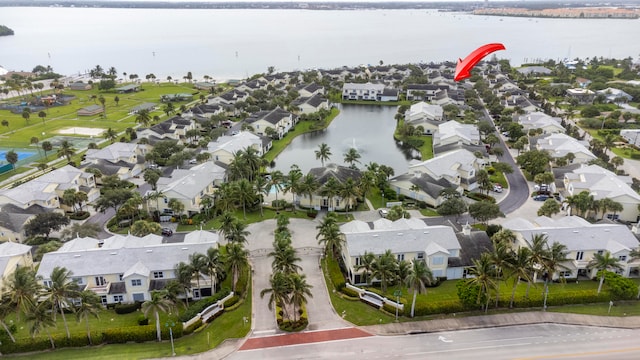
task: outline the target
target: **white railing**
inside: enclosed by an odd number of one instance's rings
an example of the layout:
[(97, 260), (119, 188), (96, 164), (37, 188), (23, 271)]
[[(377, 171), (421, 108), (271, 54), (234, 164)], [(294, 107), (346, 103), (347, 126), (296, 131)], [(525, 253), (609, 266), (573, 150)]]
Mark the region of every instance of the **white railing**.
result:
[(182, 323), (184, 329), (185, 329), (201, 319), (205, 322), (210, 318), (220, 312), (224, 310), (224, 303), (232, 297), (233, 297), (234, 293), (230, 291), (230, 294), (213, 304), (209, 306), (199, 313), (195, 315), (192, 319)]
[(402, 311), (404, 310), (404, 304), (400, 303), (387, 299), (387, 298), (373, 292), (368, 291), (357, 287), (347, 283), (346, 287), (358, 293), (361, 300), (365, 301), (378, 306), (385, 304), (389, 305)]

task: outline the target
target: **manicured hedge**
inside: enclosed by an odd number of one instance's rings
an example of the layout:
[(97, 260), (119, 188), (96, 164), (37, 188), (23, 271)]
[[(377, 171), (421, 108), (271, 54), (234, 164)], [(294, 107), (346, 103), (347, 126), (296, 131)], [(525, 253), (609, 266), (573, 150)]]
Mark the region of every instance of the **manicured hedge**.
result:
[(109, 343), (143, 342), (156, 340), (156, 329), (154, 325), (145, 325), (147, 326), (127, 327), (104, 329), (102, 332), (104, 342)]
[(185, 322), (191, 319), (204, 310), (204, 309), (230, 294), (230, 290), (227, 288), (223, 288), (213, 296), (205, 298), (190, 304), (189, 308), (179, 316), (179, 321)]
[(241, 298), (237, 295), (234, 295), (225, 302), (224, 305), (225, 308), (230, 307), (231, 307), (237, 303), (240, 299)]
[(136, 311), (141, 308), (141, 303), (139, 302), (133, 302), (135, 303), (121, 304), (116, 304), (114, 308), (115, 312), (118, 314), (128, 314)]
[(336, 290), (341, 291), (345, 286), (345, 278), (341, 270), (337, 261), (331, 257), (327, 257), (327, 267), (332, 282)]
[[(3, 354), (19, 353), (26, 352), (39, 351), (51, 349), (51, 344), (49, 338), (45, 336), (34, 339), (30, 337), (22, 338), (16, 338), (16, 343), (13, 343), (9, 338), (3, 338), (0, 347), (0, 352)], [(51, 336), (53, 340), (56, 348), (71, 347), (83, 347), (89, 345), (87, 336), (83, 333), (73, 334), (68, 340), (65, 334), (56, 334)], [(92, 333), (92, 340), (93, 344), (99, 344), (103, 342), (101, 335), (102, 334)]]
[(194, 331), (203, 325), (203, 323), (202, 319), (199, 319), (193, 323), (185, 328), (183, 332), (185, 335), (193, 333)]
[[(435, 302), (431, 301), (417, 301), (415, 307), (414, 316), (422, 316), (434, 314), (446, 314), (458, 312), (462, 312), (466, 310), (464, 306), (460, 301), (456, 300), (451, 300), (447, 301), (439, 301)], [(405, 316), (410, 316), (411, 312), (411, 303), (405, 303), (404, 311), (403, 312)]]
[(341, 291), (344, 294), (350, 297), (359, 298), (359, 293), (356, 291), (352, 289), (345, 286)]

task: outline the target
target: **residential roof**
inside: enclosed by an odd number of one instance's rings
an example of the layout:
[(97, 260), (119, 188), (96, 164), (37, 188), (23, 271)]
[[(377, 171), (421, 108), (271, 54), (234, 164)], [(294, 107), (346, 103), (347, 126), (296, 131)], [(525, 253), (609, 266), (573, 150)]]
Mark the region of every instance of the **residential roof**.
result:
[(31, 251), (31, 246), (26, 245), (9, 241), (5, 241), (7, 242), (0, 243), (0, 257), (11, 257), (25, 254)]
[(86, 153), (86, 159), (102, 159), (114, 162), (118, 161), (124, 158), (128, 158), (132, 155), (135, 155), (137, 149), (140, 145), (132, 143), (119, 142), (115, 142), (102, 149), (88, 149)]
[[(440, 196), (441, 191), (447, 188), (457, 188), (458, 185), (452, 183), (445, 178), (436, 179), (425, 173), (416, 174), (418, 173), (406, 173), (395, 177), (390, 180), (391, 184), (403, 182), (407, 182), (418, 187), (423, 192), (429, 195), (431, 198), (436, 199)], [(407, 186), (408, 189), (411, 186)]]
[(345, 234), (346, 242), (350, 256), (362, 256), (366, 252), (377, 254), (383, 254), (387, 249), (391, 249), (393, 253), (401, 253), (427, 251), (432, 253), (439, 251), (449, 254), (449, 250), (460, 250), (460, 245), (452, 228), (445, 226), (430, 226), (423, 229), (388, 230), (372, 231), (361, 233), (353, 233)]
[(221, 136), (215, 141), (208, 143), (208, 152), (213, 152), (221, 150), (234, 154), (240, 150), (244, 150), (255, 145), (262, 149), (262, 141), (260, 137), (247, 131), (241, 131), (239, 134), (231, 136)]
[(184, 238), (184, 243), (217, 243), (219, 240), (219, 235), (215, 232), (208, 231), (202, 230), (198, 230), (187, 233)]
[(411, 106), (405, 115), (408, 118), (421, 114), (430, 118), (434, 119), (436, 118), (441, 119), (444, 113), (443, 109), (440, 105), (436, 105), (430, 104), (422, 101), (412, 105)]
[(473, 266), (473, 259), (479, 259), (482, 253), (489, 252), (490, 254), (493, 250), (493, 244), (489, 236), (483, 231), (473, 231), (468, 235), (466, 235), (461, 232), (456, 233), (456, 236), (461, 246), (459, 257), (449, 257), (448, 262), (448, 267), (458, 267)]
[(141, 85), (132, 84), (128, 84), (114, 89), (116, 91), (130, 91), (138, 89), (140, 86)]
[(531, 74), (542, 74), (546, 75), (551, 74), (551, 70), (545, 67), (541, 66), (531, 66), (527, 67), (524, 67), (516, 69), (519, 73), (526, 75)]
[(595, 159), (596, 157), (584, 144), (584, 143), (568, 135), (560, 133), (552, 134), (542, 137), (537, 140), (536, 148), (547, 151), (553, 158), (560, 158), (565, 156), (569, 153), (580, 153), (590, 158)]
[(343, 87), (343, 91), (348, 90), (346, 91), (355, 90), (368, 90), (377, 92), (381, 92), (385, 90), (385, 85), (383, 84), (376, 84), (368, 82), (369, 83), (344, 83)]
[[(631, 188), (628, 183), (624, 181), (622, 177), (618, 176), (612, 172), (596, 165), (590, 165), (579, 168), (573, 171), (573, 174), (578, 176), (579, 181), (572, 182), (575, 195), (585, 190), (589, 191), (595, 200), (606, 198), (614, 199), (619, 196), (627, 196), (632, 198), (637, 201), (640, 201), (640, 195)], [(571, 175), (567, 173), (565, 176)]]
[(177, 169), (172, 172), (169, 178), (162, 177), (158, 179), (157, 185), (158, 189), (166, 193), (171, 191), (181, 195), (187, 199), (193, 199), (208, 186), (217, 180), (223, 180), (225, 177), (225, 169), (210, 161), (196, 165), (189, 169)]
[(450, 141), (450, 139), (459, 139), (461, 142), (469, 144), (480, 144), (480, 134), (476, 125), (472, 124), (462, 124), (453, 120), (438, 125), (438, 132), (434, 136), (433, 142), (438, 144)]
[(518, 122), (526, 129), (546, 128), (551, 126), (563, 131), (566, 129), (561, 125), (561, 119), (556, 117), (552, 117), (542, 112), (532, 112), (527, 114), (522, 115), (518, 118)]
[(154, 109), (157, 105), (156, 103), (147, 102), (133, 107), (130, 111), (133, 112), (138, 112), (142, 110), (150, 110)]
[(278, 124), (282, 119), (291, 117), (293, 114), (279, 107), (274, 108), (276, 109), (270, 110), (266, 110), (257, 112), (250, 115), (245, 121), (250, 124), (260, 120), (264, 120), (274, 125)]
[(38, 214), (54, 211), (52, 209), (48, 209), (36, 204), (25, 208), (25, 209), (10, 203), (0, 205), (0, 227), (3, 227), (17, 233), (22, 231), (22, 229), (26, 222), (32, 217)]
[(359, 179), (362, 175), (359, 170), (354, 169), (344, 166), (338, 165), (334, 163), (330, 163), (323, 167), (313, 168), (309, 170), (309, 174), (313, 175), (316, 179), (321, 185), (327, 182), (330, 177), (334, 178), (340, 183), (344, 183), (347, 179), (351, 178), (355, 181)]
[(451, 177), (456, 177), (458, 174), (458, 170), (471, 171), (474, 167), (474, 165), (478, 160), (474, 154), (466, 150), (462, 149), (447, 153), (437, 157), (418, 163), (410, 164), (410, 170), (417, 171), (421, 166), (426, 168), (433, 174), (444, 175)]

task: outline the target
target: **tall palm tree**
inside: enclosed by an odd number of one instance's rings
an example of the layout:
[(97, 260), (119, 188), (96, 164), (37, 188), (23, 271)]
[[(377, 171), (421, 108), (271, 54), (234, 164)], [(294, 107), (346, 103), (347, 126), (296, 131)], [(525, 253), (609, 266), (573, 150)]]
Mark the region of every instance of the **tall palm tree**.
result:
[[(544, 266), (547, 272), (547, 280), (553, 280), (554, 273), (561, 269), (566, 269), (568, 268), (562, 264), (570, 260), (567, 256), (568, 254), (567, 246), (558, 242), (554, 242), (550, 248)], [(564, 278), (561, 274), (560, 278), (563, 279)]]
[(587, 269), (597, 269), (600, 273), (600, 279), (597, 293), (600, 294), (601, 290), (604, 280), (606, 271), (618, 270), (622, 270), (623, 268), (618, 259), (612, 257), (610, 252), (607, 251), (603, 254), (595, 253), (592, 260), (587, 264)]
[(90, 290), (86, 290), (79, 292), (78, 297), (80, 304), (75, 308), (76, 316), (76, 320), (79, 322), (85, 320), (87, 335), (90, 346), (92, 343), (90, 328), (89, 317), (92, 316), (99, 320), (99, 311), (101, 308), (101, 299), (97, 294)]
[(234, 223), (239, 221), (231, 212), (226, 211), (221, 215), (219, 216), (220, 226), (218, 231), (220, 236), (225, 239), (228, 239), (229, 235), (233, 229)]
[(350, 148), (347, 153), (344, 154), (344, 162), (349, 164), (351, 166), (349, 167), (354, 167), (356, 163), (360, 163), (360, 160), (361, 156), (358, 151), (354, 148)]
[(155, 318), (157, 338), (157, 341), (160, 342), (161, 340), (160, 313), (167, 313), (171, 311), (175, 306), (166, 296), (166, 291), (151, 291), (151, 299), (146, 301), (142, 305), (141, 310), (146, 317), (148, 317), (149, 313), (153, 313)]
[(247, 237), (251, 233), (247, 230), (247, 225), (241, 221), (236, 220), (232, 224), (227, 235), (227, 242), (239, 243), (243, 244), (247, 243)]
[(51, 305), (48, 301), (44, 301), (33, 307), (27, 315), (27, 321), (31, 323), (29, 327), (29, 333), (33, 339), (37, 335), (44, 329), (50, 341), (52, 349), (55, 349), (55, 344), (53, 339), (49, 330), (50, 327), (55, 327), (56, 324), (53, 315), (54, 313), (50, 312)]
[(500, 282), (503, 275), (503, 271), (508, 265), (511, 261), (512, 256), (513, 258), (513, 253), (508, 243), (493, 240), (493, 252), (490, 253), (491, 260), (495, 268), (496, 297), (496, 307), (498, 307), (499, 300)]
[[(548, 239), (547, 235), (543, 234), (534, 234), (532, 236), (530, 249), (531, 251), (531, 259), (533, 271), (532, 281), (534, 284), (537, 280), (538, 272), (542, 270), (546, 260), (548, 256)], [(531, 282), (527, 286), (526, 297), (528, 298), (529, 291)]]
[(236, 290), (236, 287), (240, 274), (248, 265), (248, 251), (244, 247), (242, 243), (235, 242), (227, 244), (226, 249), (225, 262), (229, 268), (232, 274), (232, 290), (235, 294)]
[(247, 203), (252, 203), (256, 197), (256, 193), (254, 188), (249, 180), (245, 179), (241, 179), (233, 183), (233, 188), (232, 192), (235, 199), (242, 204), (243, 212), (243, 216), (246, 220), (246, 207)]
[(328, 214), (323, 223), (318, 226), (319, 231), (315, 238), (319, 240), (318, 241), (319, 245), (324, 245), (324, 250), (325, 254), (330, 254), (333, 259), (336, 259), (339, 253), (340, 253), (345, 242), (343, 234), (340, 231), (340, 229), (337, 223), (331, 223), (332, 220), (326, 221)]
[(308, 196), (310, 201), (310, 208), (313, 208), (313, 194), (319, 189), (320, 185), (316, 179), (312, 174), (306, 174), (302, 179), (300, 186), (300, 192), (303, 194)]
[(37, 305), (36, 296), (40, 291), (41, 288), (37, 280), (34, 270), (28, 267), (18, 267), (6, 281), (5, 286), (5, 295), (10, 306), (14, 309), (18, 322), (20, 319), (21, 315), (27, 314)]
[(70, 337), (70, 333), (64, 312), (65, 308), (70, 310), (74, 310), (73, 305), (70, 299), (78, 297), (79, 291), (77, 283), (71, 280), (72, 272), (69, 270), (63, 267), (56, 266), (52, 271), (50, 277), (51, 281), (49, 286), (45, 288), (45, 296), (52, 306), (51, 310), (54, 314), (54, 320), (56, 311), (59, 311), (62, 317), (68, 339)]
[(64, 140), (61, 144), (59, 149), (58, 150), (57, 155), (58, 157), (62, 157), (62, 156), (66, 157), (68, 162), (72, 161), (71, 160), (71, 156), (73, 156), (74, 155), (76, 150), (75, 150), (70, 142), (66, 140)]
[(509, 270), (514, 280), (509, 307), (512, 308), (517, 287), (522, 279), (530, 283), (531, 279), (532, 266), (531, 257), (531, 251), (526, 247), (519, 247), (511, 259), (511, 263), (509, 265)]
[(339, 192), (339, 196), (340, 196), (346, 201), (346, 205), (345, 205), (347, 213), (348, 213), (351, 207), (354, 198), (358, 197), (360, 194), (357, 184), (352, 178), (347, 178), (344, 182), (340, 188)]
[(320, 143), (322, 144), (318, 145), (318, 150), (315, 151), (315, 155), (317, 160), (319, 159), (321, 162), (323, 168), (324, 166), (324, 162), (330, 160), (330, 156), (332, 155), (330, 148), (326, 143)]
[(267, 255), (273, 257), (272, 268), (274, 272), (282, 272), (286, 274), (296, 273), (303, 269), (297, 263), (301, 261), (301, 258), (297, 256), (296, 251), (291, 245), (290, 241), (280, 241), (276, 240), (274, 243), (274, 250)]
[(313, 286), (307, 283), (306, 279), (306, 275), (294, 273), (290, 275), (290, 303), (293, 304), (293, 308), (294, 312), (293, 317), (293, 321), (297, 321), (299, 316), (298, 314), (298, 310), (303, 304), (307, 302), (307, 297), (313, 297), (311, 290)]
[(381, 288), (383, 293), (386, 293), (387, 288), (387, 284), (394, 278), (397, 270), (397, 262), (396, 258), (393, 254), (390, 249), (383, 254), (378, 257), (374, 263), (373, 266), (372, 276), (377, 279), (381, 282)]
[(295, 165), (293, 165), (287, 175), (284, 189), (285, 193), (287, 192), (291, 192), (293, 196), (294, 208), (295, 212), (295, 195), (300, 193), (300, 186), (303, 175), (299, 168)]
[(48, 141), (43, 141), (41, 144), (41, 146), (45, 154), (45, 162), (48, 156), (47, 153), (53, 149), (53, 145)]
[(424, 260), (418, 260), (416, 259), (412, 261), (412, 265), (408, 275), (404, 279), (405, 284), (408, 288), (413, 290), (413, 297), (411, 311), (411, 317), (414, 317), (415, 306), (417, 294), (426, 293), (426, 285), (433, 285), (434, 279), (431, 271)]
[(200, 293), (200, 278), (202, 273), (207, 271), (206, 266), (206, 259), (205, 255), (198, 253), (194, 253), (189, 256), (189, 264), (192, 270), (192, 275), (195, 279), (199, 293)]
[(285, 305), (289, 300), (289, 294), (291, 290), (291, 278), (282, 272), (273, 272), (269, 280), (270, 284), (270, 288), (263, 289), (260, 293), (262, 299), (266, 294), (270, 294), (268, 305), (269, 310), (273, 309), (274, 305), (278, 305), (282, 307), (283, 313), (288, 320), (289, 316)]
[(191, 288), (191, 284), (193, 271), (190, 265), (184, 262), (179, 262), (181, 263), (176, 264), (174, 268), (174, 272), (176, 276), (176, 280), (180, 285), (184, 293), (187, 307), (189, 303), (189, 291)]
[(373, 270), (373, 265), (376, 260), (376, 256), (370, 252), (366, 251), (360, 258), (360, 264), (355, 267), (356, 271), (364, 270), (363, 273), (366, 285), (370, 285), (370, 275)]
[(340, 190), (340, 184), (334, 177), (330, 177), (320, 189), (320, 195), (328, 198), (328, 208), (331, 210), (333, 207), (333, 200), (335, 196), (337, 196)]
[(224, 265), (222, 256), (218, 248), (212, 247), (207, 250), (205, 257), (206, 263), (206, 272), (210, 279), (211, 295), (215, 294), (216, 290), (215, 286), (218, 280), (224, 272)]
[(144, 128), (148, 127), (151, 120), (152, 119), (149, 110), (145, 109), (141, 109), (143, 110), (138, 111), (136, 118), (135, 117), (136, 122), (140, 123)]
[(104, 136), (104, 138), (108, 140), (113, 144), (118, 135), (117, 131), (112, 129), (113, 128), (108, 128), (105, 132), (103, 136)]
[(494, 279), (494, 268), (489, 253), (483, 253), (479, 259), (473, 259), (473, 267), (471, 267), (469, 273), (472, 277), (466, 280), (467, 284), (477, 285), (479, 288), (478, 296), (476, 301), (479, 305), (482, 296), (486, 296), (486, 304), (482, 305), (487, 312), (490, 299), (490, 291), (495, 289), (496, 285)]
[(282, 172), (278, 170), (274, 170), (276, 171), (271, 172), (269, 180), (269, 190), (274, 189), (275, 191), (275, 196), (276, 204), (278, 199), (278, 194), (282, 189), (283, 188), (284, 176)]
[(257, 176), (254, 181), (255, 190), (260, 198), (260, 209), (261, 217), (264, 217), (263, 210), (264, 196), (268, 196), (270, 193), (270, 181), (266, 177), (262, 176)]

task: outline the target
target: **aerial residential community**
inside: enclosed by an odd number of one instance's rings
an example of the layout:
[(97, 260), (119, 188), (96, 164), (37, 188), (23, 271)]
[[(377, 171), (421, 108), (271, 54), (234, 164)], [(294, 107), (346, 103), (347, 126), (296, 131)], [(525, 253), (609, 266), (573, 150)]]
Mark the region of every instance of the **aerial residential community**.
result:
[[(467, 80), (454, 81), (456, 64), (448, 61), (399, 64), (378, 64), (280, 72), (271, 67), (246, 79), (220, 81), (188, 72), (180, 78), (124, 73), (111, 66), (97, 65), (85, 74), (62, 76), (49, 66), (37, 65), (30, 71), (0, 71), (0, 352), (36, 358), (114, 356), (110, 351), (124, 351), (122, 358), (154, 358), (201, 353), (216, 359), (264, 348), (321, 341), (287, 337), (293, 334), (341, 339), (514, 325), (528, 313), (550, 323), (564, 315), (560, 324), (589, 325), (592, 318), (566, 315), (619, 316), (636, 321), (640, 291), (640, 60), (597, 57), (511, 66), (510, 62), (493, 55), (478, 63)], [(355, 133), (340, 134), (340, 143), (330, 143), (324, 136), (340, 124), (356, 121), (354, 113), (369, 120), (373, 129), (393, 139), (393, 150), (407, 155), (400, 164), (365, 160), (369, 149), (385, 145), (368, 143)], [(313, 142), (312, 161), (283, 168), (280, 158), (300, 140)], [(392, 109), (384, 123), (373, 123), (373, 112)], [(126, 344), (126, 350), (117, 350), (113, 344)], [(598, 325), (617, 327), (616, 321)]]

